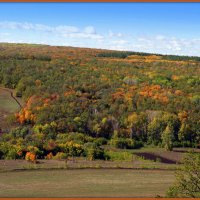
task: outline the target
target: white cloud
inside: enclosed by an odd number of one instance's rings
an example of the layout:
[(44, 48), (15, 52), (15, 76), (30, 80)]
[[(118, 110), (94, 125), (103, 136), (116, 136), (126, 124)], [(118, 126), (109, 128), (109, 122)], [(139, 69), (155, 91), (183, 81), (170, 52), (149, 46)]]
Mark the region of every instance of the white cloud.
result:
[(2, 32), (1, 34), (0, 32), (0, 36), (6, 36), (4, 37), (9, 36), (12, 34), (6, 32)]
[(94, 27), (92, 26), (87, 26), (89, 27), (85, 27), (84, 32), (88, 34), (96, 34), (96, 31)]
[(70, 33), (62, 34), (63, 37), (68, 38), (82, 38), (87, 39), (102, 40), (103, 38), (103, 36), (98, 34), (92, 34), (81, 32), (79, 33)]
[(0, 28), (9, 29), (18, 29), (29, 30), (44, 31), (52, 31), (52, 28), (48, 26), (40, 24), (34, 24), (25, 22), (23, 23), (17, 22), (13, 22), (3, 21), (5, 22), (0, 22)]
[(119, 32), (117, 33), (112, 32), (114, 31), (109, 30), (108, 35), (108, 36), (112, 38), (115, 37), (122, 37), (125, 36), (121, 33)]
[(52, 32), (65, 33), (63, 34), (68, 33), (75, 33), (79, 32), (79, 29), (77, 27), (73, 26), (65, 26), (61, 25), (53, 28), (51, 28), (52, 30), (51, 29)]
[(112, 44), (120, 45), (124, 45), (128, 43), (128, 41), (124, 40), (120, 39), (122, 40), (119, 40), (111, 41)]
[(191, 39), (173, 37), (161, 34), (137, 36), (132, 35), (129, 33), (124, 33), (109, 31), (105, 31), (105, 34), (101, 34), (97, 32), (94, 26), (88, 26), (81, 28), (76, 26), (60, 25), (56, 26), (52, 26), (41, 24), (36, 24), (25, 22), (16, 22), (4, 21), (0, 23), (0, 42), (14, 42), (35, 43), (55, 45), (60, 45), (77, 46), (86, 47), (118, 50), (133, 51), (137, 51), (153, 53), (169, 54), (188, 55), (200, 56), (200, 38), (189, 38)]
[(61, 25), (57, 26), (49, 26), (41, 24), (35, 24), (24, 22), (23, 23), (17, 22), (0, 22), (0, 28), (5, 29), (10, 29), (15, 30), (13, 29), (25, 30), (38, 31), (56, 34), (66, 37), (77, 38), (99, 39), (101, 39), (104, 37), (101, 35), (96, 33), (96, 31), (94, 27), (92, 26), (88, 26), (81, 30), (78, 27), (72, 26)]
[[(150, 36), (140, 37), (136, 38), (133, 44), (134, 47), (138, 47), (138, 50), (143, 51), (145, 51), (155, 53), (168, 54), (193, 55), (200, 56), (199, 51), (200, 53), (200, 39), (189, 39), (173, 37), (169, 37), (162, 35), (156, 35), (154, 36)], [(197, 50), (198, 48), (198, 52)]]
[(162, 41), (166, 39), (166, 37), (162, 35), (156, 35), (155, 39), (156, 37), (156, 40), (158, 40)]
[(152, 36), (147, 35), (142, 37), (136, 37), (128, 38), (125, 40), (115, 40), (111, 41), (107, 47), (109, 49), (117, 50), (134, 51), (151, 53), (170, 54), (179, 55), (200, 56), (200, 39), (198, 38), (189, 39), (183, 38), (170, 37), (166, 35), (158, 35), (160, 34)]

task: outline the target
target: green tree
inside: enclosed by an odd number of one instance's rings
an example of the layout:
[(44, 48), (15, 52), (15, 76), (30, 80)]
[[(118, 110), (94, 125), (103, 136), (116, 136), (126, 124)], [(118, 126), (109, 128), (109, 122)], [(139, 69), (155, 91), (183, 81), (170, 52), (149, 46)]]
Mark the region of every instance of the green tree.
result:
[(178, 133), (178, 139), (182, 142), (186, 141), (190, 141), (191, 139), (191, 134), (192, 136), (191, 130), (188, 124), (184, 123), (183, 122)]
[(170, 197), (186, 197), (195, 198), (200, 197), (200, 154), (198, 153), (190, 152), (184, 159), (184, 164), (180, 171), (177, 172), (176, 177), (176, 181), (174, 185), (170, 187), (168, 191), (167, 192), (167, 196)]
[(164, 131), (165, 127), (165, 123), (159, 118), (154, 118), (148, 125), (148, 142), (153, 144), (155, 145), (159, 145), (157, 144), (161, 143), (162, 139), (161, 141), (161, 133)]
[(163, 132), (161, 137), (162, 139), (162, 144), (165, 148), (167, 151), (172, 151), (173, 149), (173, 144), (174, 134), (172, 128), (168, 125), (164, 131)]
[(143, 112), (142, 112), (139, 114), (135, 113), (135, 112), (128, 116), (128, 117), (126, 121), (127, 125), (128, 126), (126, 127), (130, 129), (130, 138), (133, 139), (146, 141), (147, 137), (147, 117), (145, 113)]

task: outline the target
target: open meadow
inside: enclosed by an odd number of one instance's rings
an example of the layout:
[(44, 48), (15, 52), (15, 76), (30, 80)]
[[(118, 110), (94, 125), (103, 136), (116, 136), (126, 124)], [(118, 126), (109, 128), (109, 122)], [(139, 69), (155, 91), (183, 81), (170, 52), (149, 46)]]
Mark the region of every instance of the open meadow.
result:
[(173, 152), (167, 152), (160, 148), (153, 148), (147, 147), (137, 150), (126, 150), (112, 149), (112, 160), (107, 161), (101, 160), (96, 160), (90, 161), (85, 158), (77, 158), (65, 160), (40, 160), (39, 158), (35, 164), (24, 160), (0, 160), (0, 185), (2, 189), (0, 192), (0, 197), (157, 197), (159, 196), (164, 197), (169, 187), (174, 183), (175, 179), (174, 173), (181, 167), (181, 161), (187, 149), (177, 149)]
[(0, 197), (155, 197), (159, 195), (163, 196), (168, 188), (174, 181), (174, 171), (148, 170), (138, 170), (116, 169), (76, 169), (74, 170), (40, 170), (20, 171), (0, 173)]
[(17, 98), (12, 96), (12, 93), (15, 91), (7, 88), (5, 88), (0, 86), (0, 128), (8, 127), (9, 125), (6, 119), (9, 115), (16, 112), (20, 110), (20, 106), (19, 104), (23, 105), (21, 98)]

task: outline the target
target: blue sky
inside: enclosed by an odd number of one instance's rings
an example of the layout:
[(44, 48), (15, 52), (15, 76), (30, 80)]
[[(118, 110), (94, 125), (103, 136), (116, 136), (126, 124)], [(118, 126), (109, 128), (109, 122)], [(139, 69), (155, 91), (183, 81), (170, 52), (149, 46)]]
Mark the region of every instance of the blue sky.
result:
[(38, 43), (43, 44), (87, 47), (108, 49), (138, 51), (168, 54), (191, 55), (196, 55), (200, 56), (200, 27), (199, 23), (200, 15), (200, 3), (0, 3), (0, 42)]

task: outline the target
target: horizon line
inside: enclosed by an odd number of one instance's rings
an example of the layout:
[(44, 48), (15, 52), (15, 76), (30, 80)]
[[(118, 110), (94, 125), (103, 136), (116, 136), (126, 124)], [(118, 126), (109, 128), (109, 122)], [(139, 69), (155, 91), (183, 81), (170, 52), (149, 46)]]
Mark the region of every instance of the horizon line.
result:
[(112, 52), (113, 51), (120, 52), (141, 53), (150, 55), (167, 56), (172, 56), (183, 57), (196, 58), (200, 58), (200, 55), (198, 56), (185, 55), (175, 54), (165, 54), (153, 52), (133, 51), (135, 50), (121, 50), (111, 49), (107, 49), (91, 47), (72, 46), (58, 45), (54, 45), (42, 43), (24, 43), (8, 42), (1, 42), (0, 40), (0, 44), (8, 44), (25, 45), (38, 45), (42, 46), (57, 47), (63, 47), (67, 48), (67, 47), (83, 49), (91, 49), (104, 51), (108, 51)]

